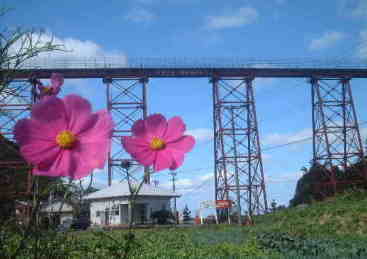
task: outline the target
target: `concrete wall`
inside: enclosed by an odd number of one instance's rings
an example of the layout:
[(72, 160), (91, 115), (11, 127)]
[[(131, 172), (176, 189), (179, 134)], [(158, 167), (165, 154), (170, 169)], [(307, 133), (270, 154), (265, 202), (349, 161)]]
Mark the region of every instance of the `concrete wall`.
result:
[[(128, 204), (127, 198), (114, 198), (112, 199), (107, 199), (91, 201), (90, 206), (90, 219), (92, 225), (105, 225), (106, 221), (106, 217), (105, 212), (107, 207), (111, 211), (115, 207), (118, 211), (118, 215), (115, 215), (115, 213), (110, 213), (108, 220), (110, 225), (117, 225), (121, 224), (121, 215), (122, 213), (120, 204)], [(146, 219), (150, 222), (150, 216), (152, 212), (166, 208), (164, 209), (170, 210), (170, 198), (164, 197), (138, 197), (135, 204), (146, 204), (147, 208), (146, 209)]]

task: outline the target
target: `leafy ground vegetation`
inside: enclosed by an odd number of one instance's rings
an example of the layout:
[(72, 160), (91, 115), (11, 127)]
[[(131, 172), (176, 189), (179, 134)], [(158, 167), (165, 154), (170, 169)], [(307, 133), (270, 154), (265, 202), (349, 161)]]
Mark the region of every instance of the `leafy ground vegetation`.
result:
[[(50, 231), (39, 232), (30, 238), (25, 240), (13, 230), (3, 227), (0, 236), (0, 258), (165, 258), (367, 258), (367, 192), (362, 190), (352, 190), (320, 202), (315, 202), (306, 207), (297, 207), (284, 209), (270, 214), (254, 217), (255, 226), (217, 225), (209, 225), (201, 227), (183, 228), (174, 228), (135, 230), (131, 233), (126, 230), (73, 232), (61, 233)], [(24, 246), (16, 252), (22, 240)]]

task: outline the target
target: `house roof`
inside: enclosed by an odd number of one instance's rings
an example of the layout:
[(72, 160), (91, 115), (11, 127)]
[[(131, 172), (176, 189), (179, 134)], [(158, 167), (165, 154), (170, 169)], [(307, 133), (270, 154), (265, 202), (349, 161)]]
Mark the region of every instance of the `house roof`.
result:
[[(90, 194), (84, 197), (84, 199), (98, 199), (105, 198), (120, 197), (129, 196), (130, 194), (129, 187), (127, 182), (124, 182), (120, 183), (114, 184), (106, 188), (96, 192)], [(147, 184), (143, 184), (138, 194), (138, 196), (146, 196), (167, 197), (180, 197), (181, 195), (168, 190)]]

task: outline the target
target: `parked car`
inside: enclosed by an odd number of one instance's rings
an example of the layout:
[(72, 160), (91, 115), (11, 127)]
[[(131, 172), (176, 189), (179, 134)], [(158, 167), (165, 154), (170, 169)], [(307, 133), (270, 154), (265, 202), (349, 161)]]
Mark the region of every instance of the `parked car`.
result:
[(77, 219), (72, 222), (71, 227), (73, 229), (77, 229), (86, 230), (91, 224), (90, 219), (85, 217), (84, 217)]
[(73, 222), (73, 220), (71, 219), (67, 219), (63, 221), (62, 224), (58, 225), (57, 227), (57, 231), (62, 232), (64, 232), (70, 229)]

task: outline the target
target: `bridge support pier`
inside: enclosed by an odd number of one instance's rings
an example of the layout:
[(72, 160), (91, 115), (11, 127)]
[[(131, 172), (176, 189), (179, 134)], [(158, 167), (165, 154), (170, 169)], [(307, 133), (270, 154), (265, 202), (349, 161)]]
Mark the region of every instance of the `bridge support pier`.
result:
[[(29, 168), (24, 159), (20, 156), (19, 151), (15, 148), (16, 146), (11, 142), (15, 142), (14, 134), (13, 133), (14, 127), (18, 120), (30, 117), (31, 106), (36, 101), (35, 82), (34, 78), (30, 78), (29, 80), (25, 79), (12, 80), (2, 92), (0, 96), (0, 142), (2, 146), (2, 152), (0, 162), (0, 168), (4, 177), (9, 172), (20, 170), (27, 168)], [(30, 192), (32, 187), (32, 175), (30, 171), (27, 177), (27, 189), (23, 192)], [(0, 185), (5, 184), (12, 184), (4, 182), (5, 177), (0, 179)]]
[[(127, 160), (131, 160), (132, 168), (131, 167), (130, 172), (137, 169), (138, 164), (130, 158), (129, 154), (122, 148), (121, 141), (121, 136), (131, 135), (131, 128), (135, 121), (141, 119), (145, 119), (147, 116), (147, 88), (148, 78), (143, 77), (127, 78), (117, 78), (105, 77), (102, 82), (106, 85), (107, 109), (111, 114), (115, 124), (112, 137), (111, 148), (108, 157), (108, 186), (112, 184), (113, 176), (119, 173), (124, 173), (121, 166), (122, 161)], [(144, 167), (144, 179), (145, 183), (150, 183), (150, 172), (149, 167)]]
[(336, 190), (336, 182), (334, 168), (336, 165), (345, 169), (349, 165), (357, 161), (356, 159), (363, 159), (363, 149), (362, 142), (350, 85), (350, 78), (345, 77), (333, 78), (320, 78), (314, 77), (310, 79), (311, 86), (312, 108), (313, 142), (313, 163), (318, 163), (326, 167), (328, 174), (326, 176), (333, 186), (334, 194)]
[(262, 161), (253, 90), (252, 83), (253, 78), (238, 78), (214, 77), (211, 81), (213, 89), (213, 107), (214, 141), (215, 181), (215, 200), (221, 200), (234, 199), (236, 203), (238, 223), (241, 223), (240, 217), (245, 207), (250, 216), (268, 211)]

